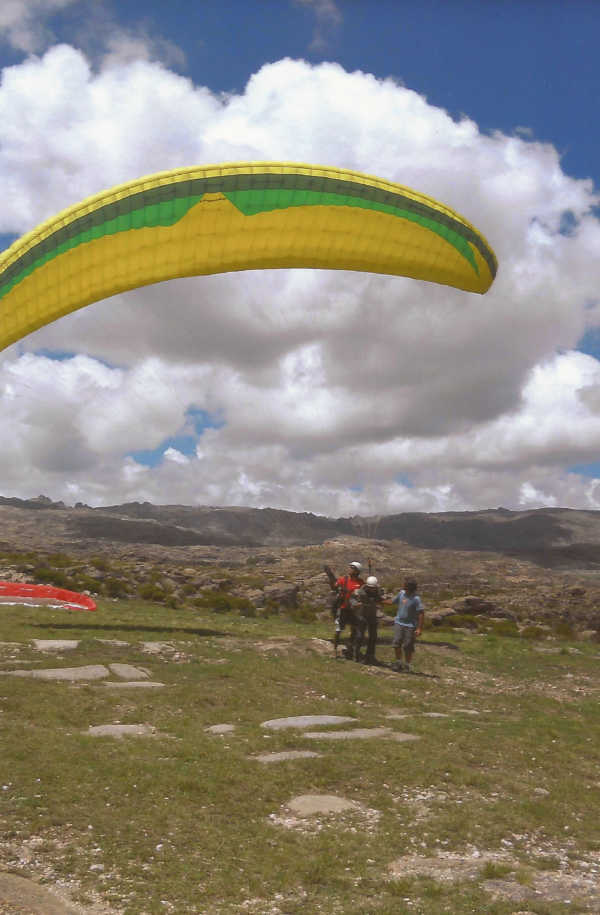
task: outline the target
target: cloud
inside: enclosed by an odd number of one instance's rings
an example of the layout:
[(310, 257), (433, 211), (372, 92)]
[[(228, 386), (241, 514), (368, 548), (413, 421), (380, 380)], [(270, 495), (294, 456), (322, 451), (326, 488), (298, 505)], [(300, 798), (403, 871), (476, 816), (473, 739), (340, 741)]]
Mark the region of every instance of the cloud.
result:
[(293, 0), (295, 5), (309, 8), (314, 12), (315, 20), (313, 35), (309, 50), (316, 52), (323, 52), (327, 49), (331, 36), (343, 21), (342, 14), (335, 0)]
[(71, 14), (61, 26), (63, 34), (68, 35), (73, 44), (85, 53), (95, 67), (113, 67), (136, 60), (157, 61), (181, 70), (186, 68), (186, 58), (182, 49), (156, 32), (149, 18), (141, 20), (133, 27), (126, 28), (119, 24), (109, 0), (97, 2), (93, 0), (3, 0), (0, 10), (0, 38), (16, 51), (31, 54), (44, 52), (56, 43), (55, 16), (64, 11)]
[(13, 49), (27, 53), (34, 53), (44, 49), (50, 44), (55, 37), (47, 21), (55, 14), (80, 0), (3, 0), (0, 9), (0, 38), (7, 42)]
[[(82, 52), (63, 44), (4, 71), (0, 100), (4, 136), (0, 156), (0, 177), (7, 191), (0, 219), (0, 232), (20, 233), (80, 198), (141, 175), (195, 163), (266, 159), (334, 164), (374, 174), (420, 189), (455, 208), (485, 233), (498, 255), (501, 270), (491, 291), (483, 297), (406, 279), (336, 271), (262, 271), (172, 281), (99, 302), (35, 333), (0, 357), (0, 396), (5, 447), (0, 458), (0, 477), (7, 492), (107, 504), (129, 499), (263, 505), (337, 514), (548, 504), (599, 507), (600, 492), (593, 482), (565, 468), (595, 461), (599, 433), (600, 374), (598, 361), (574, 350), (585, 330), (600, 323), (594, 303), (600, 281), (598, 199), (590, 182), (568, 177), (553, 146), (518, 136), (484, 134), (467, 118), (455, 120), (409, 88), (334, 64), (284, 60), (260, 68), (242, 92), (222, 97), (138, 53), (110, 58), (96, 71)], [(183, 454), (172, 440), (190, 433), (188, 411), (192, 408), (223, 416), (223, 427), (191, 433), (197, 451)], [(156, 468), (140, 465), (132, 455), (157, 448), (165, 455)], [(40, 354), (45, 350), (76, 354), (60, 361)]]

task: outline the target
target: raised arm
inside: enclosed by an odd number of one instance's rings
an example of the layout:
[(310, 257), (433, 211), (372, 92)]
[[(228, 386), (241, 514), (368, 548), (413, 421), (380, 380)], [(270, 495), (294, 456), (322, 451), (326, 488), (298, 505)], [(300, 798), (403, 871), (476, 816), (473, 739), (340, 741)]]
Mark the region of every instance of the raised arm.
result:
[(323, 568), (328, 578), (329, 585), (332, 590), (335, 590), (337, 586), (337, 581), (334, 573), (330, 566), (326, 564)]

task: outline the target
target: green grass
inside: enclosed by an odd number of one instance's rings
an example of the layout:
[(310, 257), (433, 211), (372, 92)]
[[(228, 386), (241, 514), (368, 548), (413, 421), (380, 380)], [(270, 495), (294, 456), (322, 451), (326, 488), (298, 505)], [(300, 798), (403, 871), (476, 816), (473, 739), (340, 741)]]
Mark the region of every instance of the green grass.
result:
[[(82, 898), (97, 894), (127, 914), (269, 912), (275, 898), (281, 912), (371, 913), (514, 913), (516, 903), (492, 898), (483, 882), (500, 877), (526, 887), (540, 873), (557, 869), (566, 854), (574, 865), (597, 849), (598, 767), (598, 646), (577, 643), (577, 649), (542, 653), (531, 642), (495, 634), (426, 633), (415, 655), (415, 675), (394, 675), (386, 668), (366, 668), (311, 649), (311, 638), (330, 638), (327, 624), (241, 617), (237, 613), (171, 609), (138, 601), (101, 601), (97, 614), (76, 614), (32, 608), (0, 608), (0, 640), (19, 643), (21, 648), (0, 647), (0, 670), (19, 660), (21, 668), (125, 662), (146, 668), (166, 688), (156, 691), (109, 690), (99, 682), (70, 684), (4, 676), (0, 678), (1, 775), (0, 812), (5, 825), (0, 847), (0, 865), (27, 874), (75, 880)], [(260, 726), (265, 719), (308, 714), (352, 715), (361, 727), (387, 726), (420, 737), (415, 742), (307, 740), (297, 731), (267, 731)], [(443, 851), (469, 857), (474, 849), (511, 856), (454, 883), (421, 875), (390, 879), (389, 863), (406, 855), (431, 857)], [(277, 823), (293, 795), (340, 794), (377, 813), (312, 818), (302, 830)], [(159, 738), (91, 738), (85, 733), (91, 724), (152, 724)], [(262, 752), (307, 748), (323, 756), (264, 766), (251, 757)], [(31, 649), (34, 638), (81, 639), (79, 647), (58, 657)], [(520, 907), (550, 915), (574, 910), (566, 904), (537, 900)], [(140, 650), (142, 641), (170, 642), (176, 652), (151, 655)], [(219, 722), (235, 724), (235, 733), (216, 737), (204, 729)], [(390, 630), (383, 630), (379, 658), (391, 662)], [(30, 863), (20, 862), (19, 849), (36, 848)], [(103, 644), (98, 639), (125, 640), (127, 647)], [(268, 639), (279, 639), (277, 650), (260, 647)], [(391, 710), (409, 716), (395, 721), (386, 716)], [(460, 650), (434, 646), (450, 639)], [(449, 717), (427, 718), (423, 712), (443, 713)]]

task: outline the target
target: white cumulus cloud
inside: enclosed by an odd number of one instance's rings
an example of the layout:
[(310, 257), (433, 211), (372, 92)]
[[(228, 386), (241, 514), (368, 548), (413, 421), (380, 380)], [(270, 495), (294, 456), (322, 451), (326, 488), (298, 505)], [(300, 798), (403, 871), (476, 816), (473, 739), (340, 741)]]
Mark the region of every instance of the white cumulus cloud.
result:
[[(482, 230), (498, 254), (500, 270), (492, 290), (482, 297), (407, 279), (348, 272), (271, 270), (171, 281), (99, 302), (39, 331), (0, 356), (3, 437), (11, 440), (0, 456), (1, 475), (6, 492), (105, 503), (128, 499), (266, 505), (336, 514), (550, 504), (596, 507), (598, 496), (594, 482), (567, 469), (596, 460), (599, 433), (600, 378), (598, 361), (574, 350), (586, 328), (597, 325), (600, 229), (593, 183), (568, 176), (553, 145), (531, 141), (526, 135), (484, 134), (471, 119), (455, 120), (409, 88), (334, 64), (284, 60), (260, 68), (241, 93), (219, 96), (137, 51), (111, 56), (96, 70), (82, 52), (64, 43), (4, 71), (0, 94), (0, 118), (4, 126), (0, 170), (5, 196), (0, 232), (20, 233), (82, 197), (141, 175), (185, 165), (242, 160), (306, 161), (352, 168), (415, 187), (455, 208)], [(194, 411), (221, 418), (217, 428), (203, 428), (193, 421)], [(144, 466), (134, 455), (156, 449), (155, 466)], [(59, 362), (43, 354), (52, 350), (75, 354)], [(180, 449), (181, 435), (194, 447)]]

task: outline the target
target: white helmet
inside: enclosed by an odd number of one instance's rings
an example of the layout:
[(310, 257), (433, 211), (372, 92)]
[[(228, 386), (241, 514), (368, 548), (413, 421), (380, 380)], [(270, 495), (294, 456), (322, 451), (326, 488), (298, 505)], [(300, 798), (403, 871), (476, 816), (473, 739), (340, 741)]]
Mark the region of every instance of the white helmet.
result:
[(366, 583), (365, 583), (367, 587), (377, 587), (378, 585), (378, 579), (374, 576), (370, 576), (366, 579)]
[(354, 561), (349, 563), (349, 566), (359, 572), (362, 570), (362, 566), (360, 562)]

